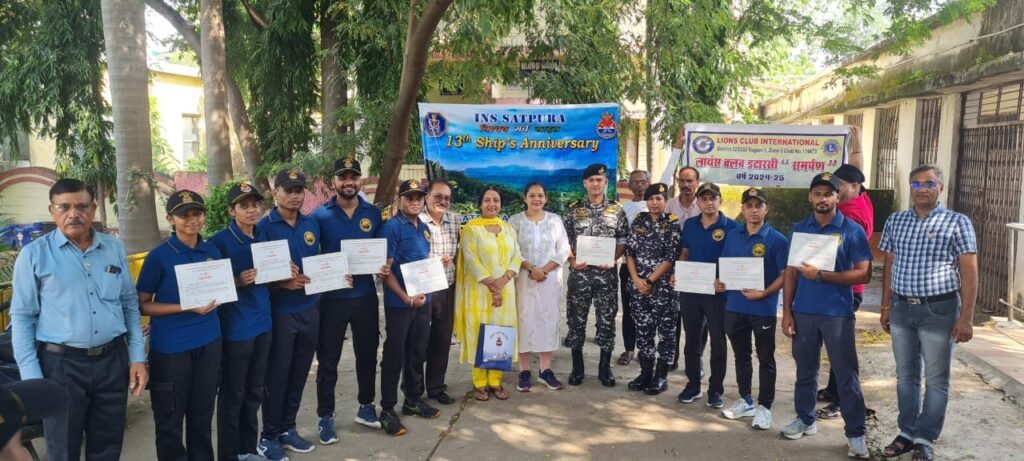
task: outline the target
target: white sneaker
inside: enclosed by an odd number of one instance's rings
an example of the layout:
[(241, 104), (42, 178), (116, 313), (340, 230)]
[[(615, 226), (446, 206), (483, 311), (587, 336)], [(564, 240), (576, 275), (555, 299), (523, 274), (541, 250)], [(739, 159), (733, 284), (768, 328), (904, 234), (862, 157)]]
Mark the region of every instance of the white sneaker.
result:
[(784, 427), (782, 431), (782, 435), (789, 439), (794, 440), (800, 439), (803, 435), (815, 435), (817, 432), (817, 428), (816, 423), (806, 424), (798, 417), (794, 419), (791, 423)]
[(867, 447), (864, 435), (859, 437), (848, 438), (848, 443), (849, 447), (848, 454), (848, 458), (863, 459), (870, 459), (870, 454)]
[(755, 406), (742, 398), (738, 398), (729, 408), (722, 410), (722, 416), (728, 419), (733, 420), (745, 417), (750, 417), (755, 416)]
[(773, 421), (771, 410), (761, 405), (758, 405), (753, 419), (752, 426), (754, 429), (766, 430), (770, 429)]

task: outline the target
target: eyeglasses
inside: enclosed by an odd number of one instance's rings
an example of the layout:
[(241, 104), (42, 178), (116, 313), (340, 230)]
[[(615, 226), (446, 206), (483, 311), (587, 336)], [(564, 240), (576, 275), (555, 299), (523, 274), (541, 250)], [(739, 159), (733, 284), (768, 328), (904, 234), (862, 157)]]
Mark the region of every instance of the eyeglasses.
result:
[(451, 200), (451, 195), (450, 195), (435, 194), (431, 196), (434, 200), (442, 202), (450, 202)]
[(923, 187), (923, 188), (931, 190), (937, 189), (938, 185), (936, 182), (931, 181), (927, 181), (922, 183), (920, 182), (910, 182), (910, 186), (912, 190), (917, 190)]
[(51, 206), (61, 214), (68, 213), (72, 208), (80, 213), (87, 213), (93, 210), (94, 205), (90, 203), (91, 204), (69, 204), (63, 203), (59, 204), (55, 203), (51, 203)]

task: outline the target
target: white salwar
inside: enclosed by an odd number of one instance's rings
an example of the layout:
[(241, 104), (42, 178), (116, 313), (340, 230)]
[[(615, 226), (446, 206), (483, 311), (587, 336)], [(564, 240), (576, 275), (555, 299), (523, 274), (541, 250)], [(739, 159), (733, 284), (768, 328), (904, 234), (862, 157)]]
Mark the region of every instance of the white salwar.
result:
[(552, 261), (560, 266), (549, 273), (545, 281), (537, 282), (529, 278), (529, 271), (521, 268), (517, 277), (516, 290), (518, 320), (519, 352), (549, 352), (559, 349), (559, 328), (562, 322), (560, 311), (562, 295), (562, 266), (566, 263), (570, 249), (566, 232), (561, 217), (546, 211), (542, 220), (538, 222), (529, 221), (524, 212), (512, 216), (508, 222), (516, 231), (523, 260), (540, 268)]

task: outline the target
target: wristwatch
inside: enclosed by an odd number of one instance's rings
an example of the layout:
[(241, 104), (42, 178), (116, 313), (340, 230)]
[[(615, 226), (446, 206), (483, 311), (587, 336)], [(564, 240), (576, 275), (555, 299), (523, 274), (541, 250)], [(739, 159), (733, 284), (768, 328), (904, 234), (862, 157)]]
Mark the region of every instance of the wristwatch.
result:
[(816, 274), (815, 281), (821, 283), (819, 282), (823, 282), (822, 273), (823, 272), (819, 270)]

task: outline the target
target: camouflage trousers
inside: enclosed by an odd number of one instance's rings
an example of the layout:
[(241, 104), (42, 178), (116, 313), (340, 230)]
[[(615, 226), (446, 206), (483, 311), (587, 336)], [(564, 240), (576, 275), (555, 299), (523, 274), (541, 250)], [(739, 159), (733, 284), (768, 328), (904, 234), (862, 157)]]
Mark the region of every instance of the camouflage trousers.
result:
[(613, 351), (615, 342), (615, 319), (618, 310), (617, 275), (615, 270), (605, 270), (589, 267), (581, 271), (570, 270), (567, 298), (567, 314), (568, 332), (563, 344), (570, 349), (582, 348), (585, 340), (585, 330), (591, 305), (594, 306), (596, 318), (596, 341), (601, 350), (609, 352)]
[(654, 363), (656, 358), (667, 364), (671, 364), (675, 359), (677, 352), (677, 334), (679, 313), (677, 307), (675, 293), (654, 293), (644, 297), (632, 291), (631, 302), (632, 314), (636, 328), (636, 341), (637, 359), (642, 363)]

